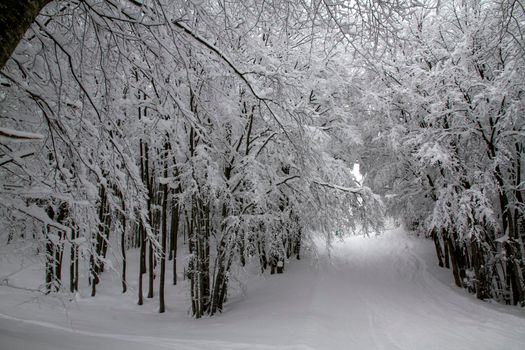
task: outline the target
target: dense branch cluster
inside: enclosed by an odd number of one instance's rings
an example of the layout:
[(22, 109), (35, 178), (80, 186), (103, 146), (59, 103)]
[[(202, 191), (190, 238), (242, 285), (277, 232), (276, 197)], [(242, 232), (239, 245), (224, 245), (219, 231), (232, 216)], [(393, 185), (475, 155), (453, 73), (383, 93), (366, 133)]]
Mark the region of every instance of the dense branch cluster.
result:
[[(357, 183), (351, 170), (356, 156), (351, 146), (358, 141), (349, 121), (352, 116), (342, 102), (352, 94), (343, 46), (325, 41), (334, 30), (309, 7), (288, 1), (254, 2), (113, 1), (53, 2), (40, 14), (1, 73), (2, 124), (5, 132), (29, 138), (23, 141), (13, 137), (1, 139), (2, 223), (9, 228), (1, 239), (41, 256), (46, 267), (44, 291), (80, 291), (87, 286), (94, 297), (103, 271), (120, 267), (123, 291), (127, 291), (126, 254), (137, 249), (140, 257), (138, 303), (155, 296), (158, 285), (160, 312), (165, 310), (164, 292), (168, 260), (175, 285), (181, 277), (188, 281), (192, 314), (197, 317), (222, 311), (231, 277), (237, 268), (256, 263), (262, 272), (281, 273), (286, 263), (310, 245), (314, 232), (330, 235), (337, 229), (357, 231), (381, 226), (381, 204), (371, 191)], [(68, 288), (64, 282), (63, 269), (70, 271)]]

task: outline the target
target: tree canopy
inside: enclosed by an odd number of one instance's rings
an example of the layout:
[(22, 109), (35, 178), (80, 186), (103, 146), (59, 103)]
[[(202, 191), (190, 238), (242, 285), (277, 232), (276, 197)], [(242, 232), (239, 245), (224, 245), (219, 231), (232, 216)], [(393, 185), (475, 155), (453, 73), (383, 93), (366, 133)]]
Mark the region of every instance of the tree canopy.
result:
[[(47, 269), (42, 291), (78, 291), (79, 270), (86, 269), (93, 297), (101, 274), (114, 258), (122, 262), (120, 274), (126, 292), (126, 251), (140, 250), (139, 304), (143, 303), (143, 277), (148, 279), (148, 297), (155, 297), (155, 276), (160, 269), (160, 311), (164, 312), (166, 261), (172, 261), (173, 283), (177, 283), (177, 251), (185, 244), (184, 277), (189, 279), (191, 311), (196, 318), (222, 311), (231, 277), (237, 269), (255, 261), (263, 271), (282, 272), (287, 261), (310, 247), (313, 238), (320, 235), (329, 242), (336, 231), (363, 233), (381, 230), (385, 216), (392, 216), (434, 240), (439, 263), (452, 269), (457, 285), (475, 292), (480, 299), (492, 298), (514, 304), (525, 302), (524, 283), (523, 129), (524, 125), (523, 72), (524, 63), (523, 8), (519, 0), (422, 2), (400, 1), (236, 1), (89, 0), (51, 2), (36, 16), (46, 2), (23, 2), (27, 20), (12, 30), (3, 30), (2, 42), (19, 40), (21, 27), (32, 23), (0, 73), (0, 133), (1, 221), (6, 230), (0, 238), (10, 244), (21, 244), (41, 258)], [(64, 287), (63, 261), (69, 261), (69, 288)], [(361, 182), (351, 169), (358, 162), (365, 176)], [(14, 12), (3, 10), (2, 26)]]

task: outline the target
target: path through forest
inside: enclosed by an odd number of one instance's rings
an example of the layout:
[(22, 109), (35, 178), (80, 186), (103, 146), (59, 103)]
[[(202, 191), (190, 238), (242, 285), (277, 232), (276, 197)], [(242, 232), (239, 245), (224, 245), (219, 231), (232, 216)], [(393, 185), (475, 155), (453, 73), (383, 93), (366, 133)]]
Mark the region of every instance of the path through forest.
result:
[(183, 310), (183, 292), (171, 292), (168, 297), (171, 307), (165, 315), (156, 314), (156, 299), (142, 308), (134, 305), (132, 295), (121, 297), (109, 291), (94, 299), (82, 299), (65, 309), (59, 305), (31, 301), (30, 295), (4, 286), (0, 287), (0, 350), (35, 349), (176, 349), (180, 350), (195, 349), (401, 349), (427, 350), (438, 349), (525, 349), (525, 310), (481, 302), (452, 286), (451, 273), (440, 270), (433, 262), (430, 242), (410, 236), (400, 230), (393, 230), (372, 238), (354, 237), (342, 242), (334, 242), (330, 258), (324, 249), (314, 263), (312, 259), (289, 265), (285, 275), (267, 276), (251, 281), (246, 294), (232, 299), (225, 313), (217, 317), (193, 321)]

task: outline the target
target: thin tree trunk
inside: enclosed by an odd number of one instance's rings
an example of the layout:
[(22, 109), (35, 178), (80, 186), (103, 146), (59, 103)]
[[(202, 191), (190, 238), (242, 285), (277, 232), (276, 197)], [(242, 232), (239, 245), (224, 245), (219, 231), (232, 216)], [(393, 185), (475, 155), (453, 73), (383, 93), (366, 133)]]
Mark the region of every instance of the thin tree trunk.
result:
[(77, 273), (78, 269), (77, 264), (78, 266), (78, 247), (76, 241), (75, 241), (77, 237), (78, 229), (76, 225), (72, 225), (71, 230), (71, 236), (70, 259), (70, 292), (73, 293), (78, 290), (76, 281), (78, 277)]
[(450, 255), (449, 246), (446, 242), (446, 238), (443, 237), (444, 253), (444, 259), (445, 267), (449, 269), (450, 269)]
[(127, 224), (126, 213), (126, 208), (124, 199), (122, 198), (122, 194), (120, 194), (122, 207), (121, 222), (122, 230), (121, 235), (121, 239), (120, 246), (121, 244), (122, 266), (122, 293), (126, 293), (127, 289), (126, 274), (127, 261), (126, 252), (126, 244), (125, 244)]
[(153, 298), (154, 296), (154, 284), (155, 272), (154, 274), (155, 266), (155, 261), (154, 256), (153, 243), (149, 239), (148, 250), (148, 291), (147, 298)]
[[(77, 243), (75, 246), (75, 266), (74, 271), (75, 269), (74, 276), (75, 276), (74, 281), (74, 290), (77, 291), (79, 290), (79, 248)], [(80, 227), (76, 226), (76, 238), (78, 238), (80, 237), (79, 228)]]
[(191, 304), (192, 308), (192, 315), (199, 319), (198, 297), (197, 278), (196, 279), (197, 271), (197, 255), (196, 242), (194, 228), (194, 205), (192, 205), (191, 213), (190, 211), (191, 218), (186, 218), (187, 222), (188, 232), (188, 245), (190, 257), (188, 264), (188, 269), (187, 274), (190, 281)]
[(245, 239), (244, 235), (245, 236), (243, 232), (240, 232), (238, 233), (239, 237), (238, 245), (239, 249), (239, 254), (241, 266), (244, 267), (246, 264), (246, 256)]
[(45, 247), (46, 255), (45, 281), (46, 289), (46, 293), (51, 292), (53, 284), (54, 278), (54, 263), (53, 244), (49, 236), (49, 232), (50, 226), (46, 224), (45, 231), (46, 243)]
[(172, 257), (173, 261), (172, 260), (173, 276), (173, 285), (177, 285), (177, 241), (178, 237), (179, 215), (179, 207), (178, 203), (176, 199), (172, 199), (171, 218), (170, 236), (172, 253)]
[(91, 295), (93, 298), (96, 294), (96, 286), (97, 282), (96, 280), (97, 276), (96, 265), (96, 259), (94, 253), (91, 253), (90, 264), (90, 272), (91, 280), (90, 278), (91, 286)]
[[(164, 288), (165, 280), (166, 251), (167, 233), (167, 213), (168, 191), (168, 186), (166, 183), (162, 185), (163, 189), (162, 210), (162, 225), (161, 242), (162, 250), (160, 258), (160, 276), (159, 297), (160, 305), (159, 309), (159, 313), (165, 312)], [(164, 178), (166, 179), (168, 176), (168, 171), (167, 150), (168, 152), (167, 141), (165, 146), (164, 167)]]
[[(44, 233), (46, 242), (45, 246), (46, 256), (46, 269), (45, 275), (46, 289), (46, 293), (50, 293), (54, 287), (55, 273), (55, 257), (54, 252), (55, 248), (53, 243), (50, 237), (50, 225), (44, 225)], [(55, 214), (53, 207), (49, 204), (46, 209), (46, 213), (51, 220), (54, 220)]]
[(59, 240), (58, 244), (55, 244), (55, 256), (54, 261), (55, 267), (54, 265), (55, 271), (54, 275), (55, 283), (57, 288), (60, 288), (62, 281), (62, 266), (64, 247), (63, 238), (64, 234), (63, 232), (59, 232)]
[[(144, 226), (141, 218), (139, 224), (139, 234), (140, 248), (139, 271), (138, 299), (138, 305), (143, 305), (143, 275), (145, 272), (145, 256), (146, 248), (145, 250), (146, 242), (146, 236)], [(139, 143), (140, 143), (140, 161), (141, 175), (143, 183), (147, 184), (144, 164), (144, 152), (142, 138)], [(139, 110), (139, 120), (140, 118), (140, 108)]]
[(140, 259), (139, 276), (138, 297), (138, 305), (143, 305), (143, 277), (144, 273), (142, 269), (142, 268), (144, 264), (145, 257), (146, 237), (145, 229), (144, 229), (142, 224), (141, 223), (139, 228), (141, 240), (140, 251)]
[[(112, 223), (112, 219), (110, 213), (109, 204), (106, 196), (104, 211), (104, 221), (103, 234), (101, 237), (101, 250), (100, 255), (105, 259), (107, 255), (107, 252), (110, 235), (110, 231)], [(100, 263), (100, 272), (104, 272), (105, 265), (102, 260)]]
[[(153, 228), (153, 216), (152, 209), (153, 191), (152, 184), (150, 180), (149, 154), (149, 148), (147, 142), (144, 145), (144, 150), (145, 178), (145, 182), (148, 188), (148, 201), (147, 199), (148, 216), (150, 224)], [(148, 291), (147, 298), (154, 298), (154, 260), (153, 243), (149, 239), (148, 250)]]

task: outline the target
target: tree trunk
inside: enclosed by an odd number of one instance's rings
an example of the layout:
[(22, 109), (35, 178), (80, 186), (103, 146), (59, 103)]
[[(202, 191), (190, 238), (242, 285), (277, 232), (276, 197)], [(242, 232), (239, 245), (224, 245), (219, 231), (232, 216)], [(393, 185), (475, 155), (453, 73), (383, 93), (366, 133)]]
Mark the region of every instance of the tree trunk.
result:
[[(111, 219), (109, 204), (106, 195), (103, 217), (104, 215), (104, 221), (103, 234), (101, 237), (101, 251), (100, 253), (103, 258), (106, 258), (109, 241), (111, 225), (112, 225), (112, 217)], [(104, 272), (105, 265), (102, 260), (100, 263), (100, 272)]]
[(75, 241), (78, 236), (78, 228), (76, 225), (72, 225), (71, 230), (71, 236), (70, 259), (70, 292), (73, 293), (78, 290), (78, 262), (79, 264), (78, 255), (78, 246)]
[[(64, 248), (64, 244), (66, 233), (67, 232), (61, 231), (59, 233), (59, 242), (55, 246), (55, 280), (58, 286), (62, 286), (62, 267)], [(69, 222), (71, 222), (69, 208), (68, 204), (63, 201), (59, 207), (59, 210), (56, 218), (59, 223), (65, 226), (69, 226), (73, 231), (73, 225)]]
[(302, 237), (302, 233), (301, 229), (299, 229), (295, 244), (294, 249), (294, 254), (296, 254), (296, 259), (299, 260), (300, 260), (301, 243)]
[[(152, 184), (150, 180), (149, 154), (149, 148), (147, 142), (144, 145), (144, 155), (145, 183), (148, 188), (148, 197), (147, 202), (148, 214), (149, 222), (152, 227), (153, 219), (152, 207), (153, 193)], [(154, 258), (153, 245), (151, 240), (148, 245), (148, 291), (147, 298), (153, 298), (154, 294)]]
[[(159, 300), (160, 304), (159, 309), (159, 313), (164, 313), (165, 311), (164, 289), (165, 279), (166, 251), (167, 233), (167, 213), (168, 191), (168, 185), (163, 183), (162, 215), (161, 219), (162, 223), (161, 244), (162, 250), (160, 258), (160, 271)], [(164, 167), (164, 178), (166, 179), (168, 175), (168, 170), (167, 153), (168, 149), (167, 142), (165, 146)]]
[(490, 283), (487, 282), (486, 265), (485, 258), (483, 252), (482, 245), (473, 238), (471, 242), (472, 252), (472, 264), (474, 269), (475, 275), (475, 285), (476, 297), (481, 300), (484, 300), (490, 297)]
[(98, 231), (95, 232), (94, 237), (93, 244), (95, 245), (91, 254), (90, 264), (91, 280), (91, 295), (93, 298), (96, 294), (96, 286), (99, 282), (99, 274), (101, 270), (101, 264), (100, 257), (102, 253), (104, 241), (104, 235), (106, 231), (107, 218), (106, 217), (106, 201), (107, 203), (106, 188), (102, 185), (100, 186), (99, 195), (100, 200), (99, 209), (99, 220)]
[[(55, 283), (55, 257), (54, 252), (55, 248), (53, 242), (49, 236), (51, 227), (50, 225), (45, 225), (44, 230), (45, 238), (46, 242), (45, 246), (46, 262), (45, 276), (46, 288), (46, 293), (50, 293), (54, 289)], [(49, 204), (46, 209), (46, 213), (51, 220), (54, 220), (55, 213), (53, 207)]]
[[(74, 276), (75, 274), (74, 287), (75, 291), (78, 291), (79, 289), (79, 249), (77, 244), (75, 247), (75, 269)], [(76, 237), (78, 238), (80, 237), (79, 233), (79, 229), (77, 226), (77, 233)]]
[(208, 205), (203, 203), (200, 199), (194, 198), (192, 208), (192, 219), (189, 236), (190, 255), (191, 255), (189, 268), (189, 272), (192, 301), (192, 313), (196, 318), (200, 318), (209, 311), (210, 301), (210, 284), (209, 253), (210, 249), (209, 244), (209, 209)]
[[(217, 255), (215, 259), (213, 274), (213, 283), (210, 294), (211, 298), (209, 313), (211, 315), (222, 311), (224, 300), (224, 296), (222, 293), (223, 287), (227, 286), (227, 278), (230, 262), (227, 263), (227, 260), (231, 261), (231, 256), (229, 244), (226, 244), (226, 237), (224, 231), (227, 227), (223, 224), (221, 224), (222, 236), (217, 246)], [(223, 204), (222, 213), (223, 221), (226, 216), (227, 210)]]
[(209, 314), (212, 316), (218, 312), (222, 312), (224, 303), (225, 303), (228, 289), (228, 275), (233, 259), (233, 255), (229, 248), (228, 248), (225, 243), (223, 239), (220, 244), (219, 251), (217, 256), (215, 265), (216, 265), (213, 287), (211, 293), (211, 304), (209, 310)]
[(523, 300), (523, 290), (522, 286), (520, 273), (519, 262), (515, 255), (515, 247), (513, 247), (513, 242), (505, 242), (504, 246), (506, 251), (507, 259), (506, 263), (507, 267), (507, 287), (511, 292), (511, 301), (512, 305), (516, 305)]
[(455, 283), (457, 286), (462, 288), (463, 286), (460, 275), (457, 260), (456, 253), (456, 249), (454, 249), (454, 245), (450, 237), (446, 237), (446, 243), (447, 245), (448, 243), (451, 260), (451, 262)]
[(198, 300), (199, 300), (197, 280), (196, 275), (198, 274), (197, 269), (197, 250), (195, 249), (196, 243), (194, 228), (194, 213), (193, 205), (190, 213), (191, 217), (190, 218), (186, 217), (187, 222), (188, 238), (188, 245), (190, 257), (189, 258), (187, 272), (188, 278), (190, 281), (191, 303), (192, 314), (197, 318), (202, 317), (199, 313)]
[(443, 236), (444, 248), (444, 259), (445, 267), (449, 269), (450, 269), (450, 255), (449, 246), (446, 242), (446, 238), (444, 237)]
[(438, 259), (438, 263), (440, 267), (443, 267), (444, 266), (443, 259), (443, 254), (440, 242), (436, 230), (432, 230), (432, 236), (435, 246), (436, 254)]
[(49, 232), (50, 226), (46, 224), (45, 231), (46, 241), (45, 250), (46, 254), (45, 283), (46, 293), (51, 292), (53, 284), (54, 278), (54, 265), (53, 261), (54, 257), (53, 250), (53, 244), (49, 236)]
[(246, 264), (246, 253), (245, 242), (245, 238), (244, 231), (243, 233), (242, 231), (238, 233), (239, 238), (238, 239), (239, 254), (241, 266), (244, 267)]
[(126, 228), (127, 224), (126, 213), (125, 201), (123, 199), (121, 193), (121, 201), (122, 207), (121, 222), (122, 230), (121, 235), (121, 239), (120, 246), (121, 244), (122, 266), (122, 293), (126, 293), (127, 289), (126, 274), (126, 266), (127, 262), (126, 253), (126, 241), (125, 243), (126, 235)]
[(264, 273), (268, 266), (268, 261), (265, 248), (264, 246), (264, 242), (261, 242), (261, 237), (257, 237), (257, 246), (259, 258), (261, 273)]
[(12, 54), (28, 29), (44, 6), (52, 0), (3, 0), (0, 4), (0, 69), (3, 68), (6, 62)]
[(140, 250), (139, 275), (138, 298), (138, 305), (143, 305), (143, 278), (144, 272), (143, 268), (145, 265), (146, 238), (146, 235), (145, 230), (142, 223), (140, 223), (139, 231), (140, 233)]
[(54, 277), (54, 284), (55, 282), (57, 288), (60, 288), (62, 279), (61, 280), (62, 274), (62, 265), (64, 246), (63, 240), (64, 234), (64, 232), (60, 231), (59, 234), (59, 240), (58, 244), (55, 244), (55, 251), (54, 266), (55, 270)]
[(176, 200), (174, 198), (172, 201), (171, 215), (170, 238), (172, 255), (173, 263), (172, 265), (173, 269), (173, 285), (177, 285), (177, 240), (178, 236), (179, 216), (179, 206)]
[[(146, 269), (145, 266), (146, 244), (146, 235), (142, 219), (140, 219), (139, 226), (140, 248), (139, 271), (138, 299), (138, 305), (143, 305), (143, 275)], [(140, 150), (140, 163), (141, 175), (143, 183), (147, 185), (147, 181), (145, 181), (146, 176), (144, 166), (144, 152), (142, 138), (139, 142)], [(139, 110), (139, 120), (140, 118), (140, 108)]]
[(276, 266), (276, 270), (277, 274), (282, 274), (284, 271), (284, 261), (282, 258), (278, 260)]

